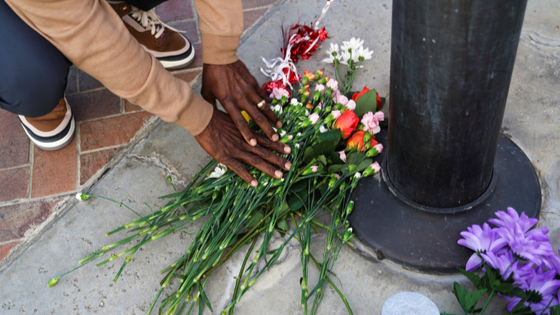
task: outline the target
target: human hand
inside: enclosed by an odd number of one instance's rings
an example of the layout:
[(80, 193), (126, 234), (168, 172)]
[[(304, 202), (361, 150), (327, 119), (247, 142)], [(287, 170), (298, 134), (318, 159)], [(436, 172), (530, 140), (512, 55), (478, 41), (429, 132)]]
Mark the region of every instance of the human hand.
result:
[(275, 178), (281, 178), (283, 173), (279, 170), (270, 164), (274, 164), (285, 170), (290, 170), (291, 164), (289, 161), (273, 153), (269, 149), (276, 151), (283, 154), (291, 152), (291, 148), (280, 142), (274, 142), (262, 135), (258, 134), (251, 130), (251, 137), (261, 146), (251, 146), (244, 141), (243, 137), (236, 126), (228, 115), (214, 108), (213, 115), (211, 121), (203, 132), (195, 137), (203, 149), (219, 162), (225, 165), (236, 173), (251, 186), (256, 187), (258, 184), (257, 180), (247, 171), (241, 161), (253, 166), (271, 176)]
[[(215, 106), (217, 98), (228, 113), (245, 140), (252, 146), (256, 146), (258, 142), (253, 131), (248, 126), (247, 122), (241, 113), (241, 110), (245, 110), (270, 139), (274, 141), (278, 141), (279, 137), (270, 124), (269, 121), (278, 128), (281, 128), (282, 124), (270, 107), (267, 96), (241, 60), (234, 63), (226, 65), (218, 65), (204, 64), (203, 69), (201, 94), (204, 99)], [(259, 108), (257, 104), (264, 100), (264, 104)]]

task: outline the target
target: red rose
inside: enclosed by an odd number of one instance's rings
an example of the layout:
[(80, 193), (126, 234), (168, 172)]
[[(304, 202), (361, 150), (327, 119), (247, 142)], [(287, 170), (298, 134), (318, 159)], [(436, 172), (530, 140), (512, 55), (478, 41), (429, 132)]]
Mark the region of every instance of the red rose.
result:
[(341, 130), (343, 139), (347, 139), (352, 133), (355, 130), (359, 123), (359, 119), (355, 114), (355, 113), (349, 110), (347, 110), (335, 121), (333, 129), (336, 128)]
[[(365, 145), (364, 144), (364, 139), (365, 131), (361, 130), (359, 131), (358, 131), (349, 138), (347, 142), (347, 147), (357, 149), (355, 150), (365, 151), (366, 149)], [(370, 141), (370, 145), (368, 149), (378, 144), (378, 142), (373, 138), (375, 137), (371, 137)]]
[(382, 107), (382, 105), (380, 97), (376, 91), (377, 106), (375, 107), (378, 108), (378, 109)]
[(352, 97), (352, 100), (356, 101), (355, 102), (364, 94), (370, 91), (369, 90), (367, 87), (364, 87), (362, 91), (358, 93), (359, 92), (355, 92)]

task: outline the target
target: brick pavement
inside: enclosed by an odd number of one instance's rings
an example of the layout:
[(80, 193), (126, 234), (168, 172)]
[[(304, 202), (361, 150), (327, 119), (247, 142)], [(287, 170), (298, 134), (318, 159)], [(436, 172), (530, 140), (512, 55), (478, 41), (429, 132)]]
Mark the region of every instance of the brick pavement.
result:
[[(73, 141), (64, 149), (52, 152), (39, 149), (27, 138), (16, 116), (0, 109), (0, 211), (0, 260), (6, 257), (18, 245), (35, 232), (42, 223), (78, 191), (88, 186), (101, 176), (105, 167), (129, 142), (153, 115), (111, 93), (103, 85), (83, 71), (72, 67), (69, 73), (66, 97), (74, 112), (76, 121), (76, 133)], [(185, 34), (194, 45), (197, 56), (194, 62), (186, 68), (171, 71), (175, 76), (187, 82), (195, 82), (202, 70), (200, 35), (198, 21), (192, 1), (176, 0), (169, 0), (155, 9), (163, 21), (178, 29), (185, 30)], [(243, 0), (245, 30), (257, 22), (278, 0)]]

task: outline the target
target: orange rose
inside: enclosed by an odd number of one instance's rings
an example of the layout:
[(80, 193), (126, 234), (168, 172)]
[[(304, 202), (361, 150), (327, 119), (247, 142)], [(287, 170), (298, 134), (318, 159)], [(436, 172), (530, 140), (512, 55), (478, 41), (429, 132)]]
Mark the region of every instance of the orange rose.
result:
[[(364, 145), (364, 141), (365, 131), (361, 130), (359, 131), (358, 131), (349, 138), (347, 142), (347, 147), (356, 149), (357, 150), (364, 151), (366, 150), (366, 146)], [(370, 144), (369, 148), (368, 149), (378, 144), (378, 143), (373, 137), (369, 140)]]
[(340, 129), (342, 133), (342, 138), (347, 139), (357, 127), (359, 123), (359, 118), (355, 114), (355, 113), (349, 110), (347, 110), (334, 122), (333, 129)]

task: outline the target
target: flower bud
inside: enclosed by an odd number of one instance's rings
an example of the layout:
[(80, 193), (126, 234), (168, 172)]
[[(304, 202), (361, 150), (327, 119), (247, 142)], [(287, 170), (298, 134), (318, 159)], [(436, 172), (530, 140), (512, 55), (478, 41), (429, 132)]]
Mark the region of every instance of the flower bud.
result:
[(327, 113), (331, 112), (332, 108), (331, 106), (327, 106), (326, 108), (325, 106), (325, 110)]
[(330, 188), (334, 187), (335, 183), (336, 185), (337, 179), (337, 178), (333, 176), (329, 181), (328, 186)]
[(326, 97), (330, 97), (332, 95), (333, 89), (331, 87), (327, 87), (324, 94)]
[(353, 164), (351, 164), (348, 166), (348, 170), (351, 172), (353, 172), (357, 169), (357, 165)]
[(319, 85), (320, 84), (326, 84), (328, 81), (328, 77), (323, 77), (317, 81)]
[(281, 142), (285, 144), (286, 144), (292, 140), (293, 138), (293, 136), (291, 135), (286, 135), (279, 141)]
[(310, 92), (308, 91), (306, 91), (302, 93), (301, 100), (302, 103), (305, 103), (308, 99), (310, 95)]
[(84, 201), (90, 198), (90, 195), (82, 193), (77, 193), (75, 197), (80, 201)]
[(301, 79), (301, 83), (304, 85), (308, 84), (310, 80), (309, 79), (309, 78), (305, 76)]
[(57, 284), (58, 280), (59, 282), (60, 277), (55, 277), (48, 281), (48, 287), (52, 287)]
[(353, 210), (354, 206), (354, 202), (352, 201), (351, 200), (347, 206), (346, 211), (347, 215), (349, 215)]
[(313, 100), (315, 101), (319, 100), (319, 99), (321, 95), (321, 91), (315, 90), (314, 93)]
[(315, 74), (315, 78), (317, 79), (321, 79), (324, 74), (323, 70), (318, 70)]

